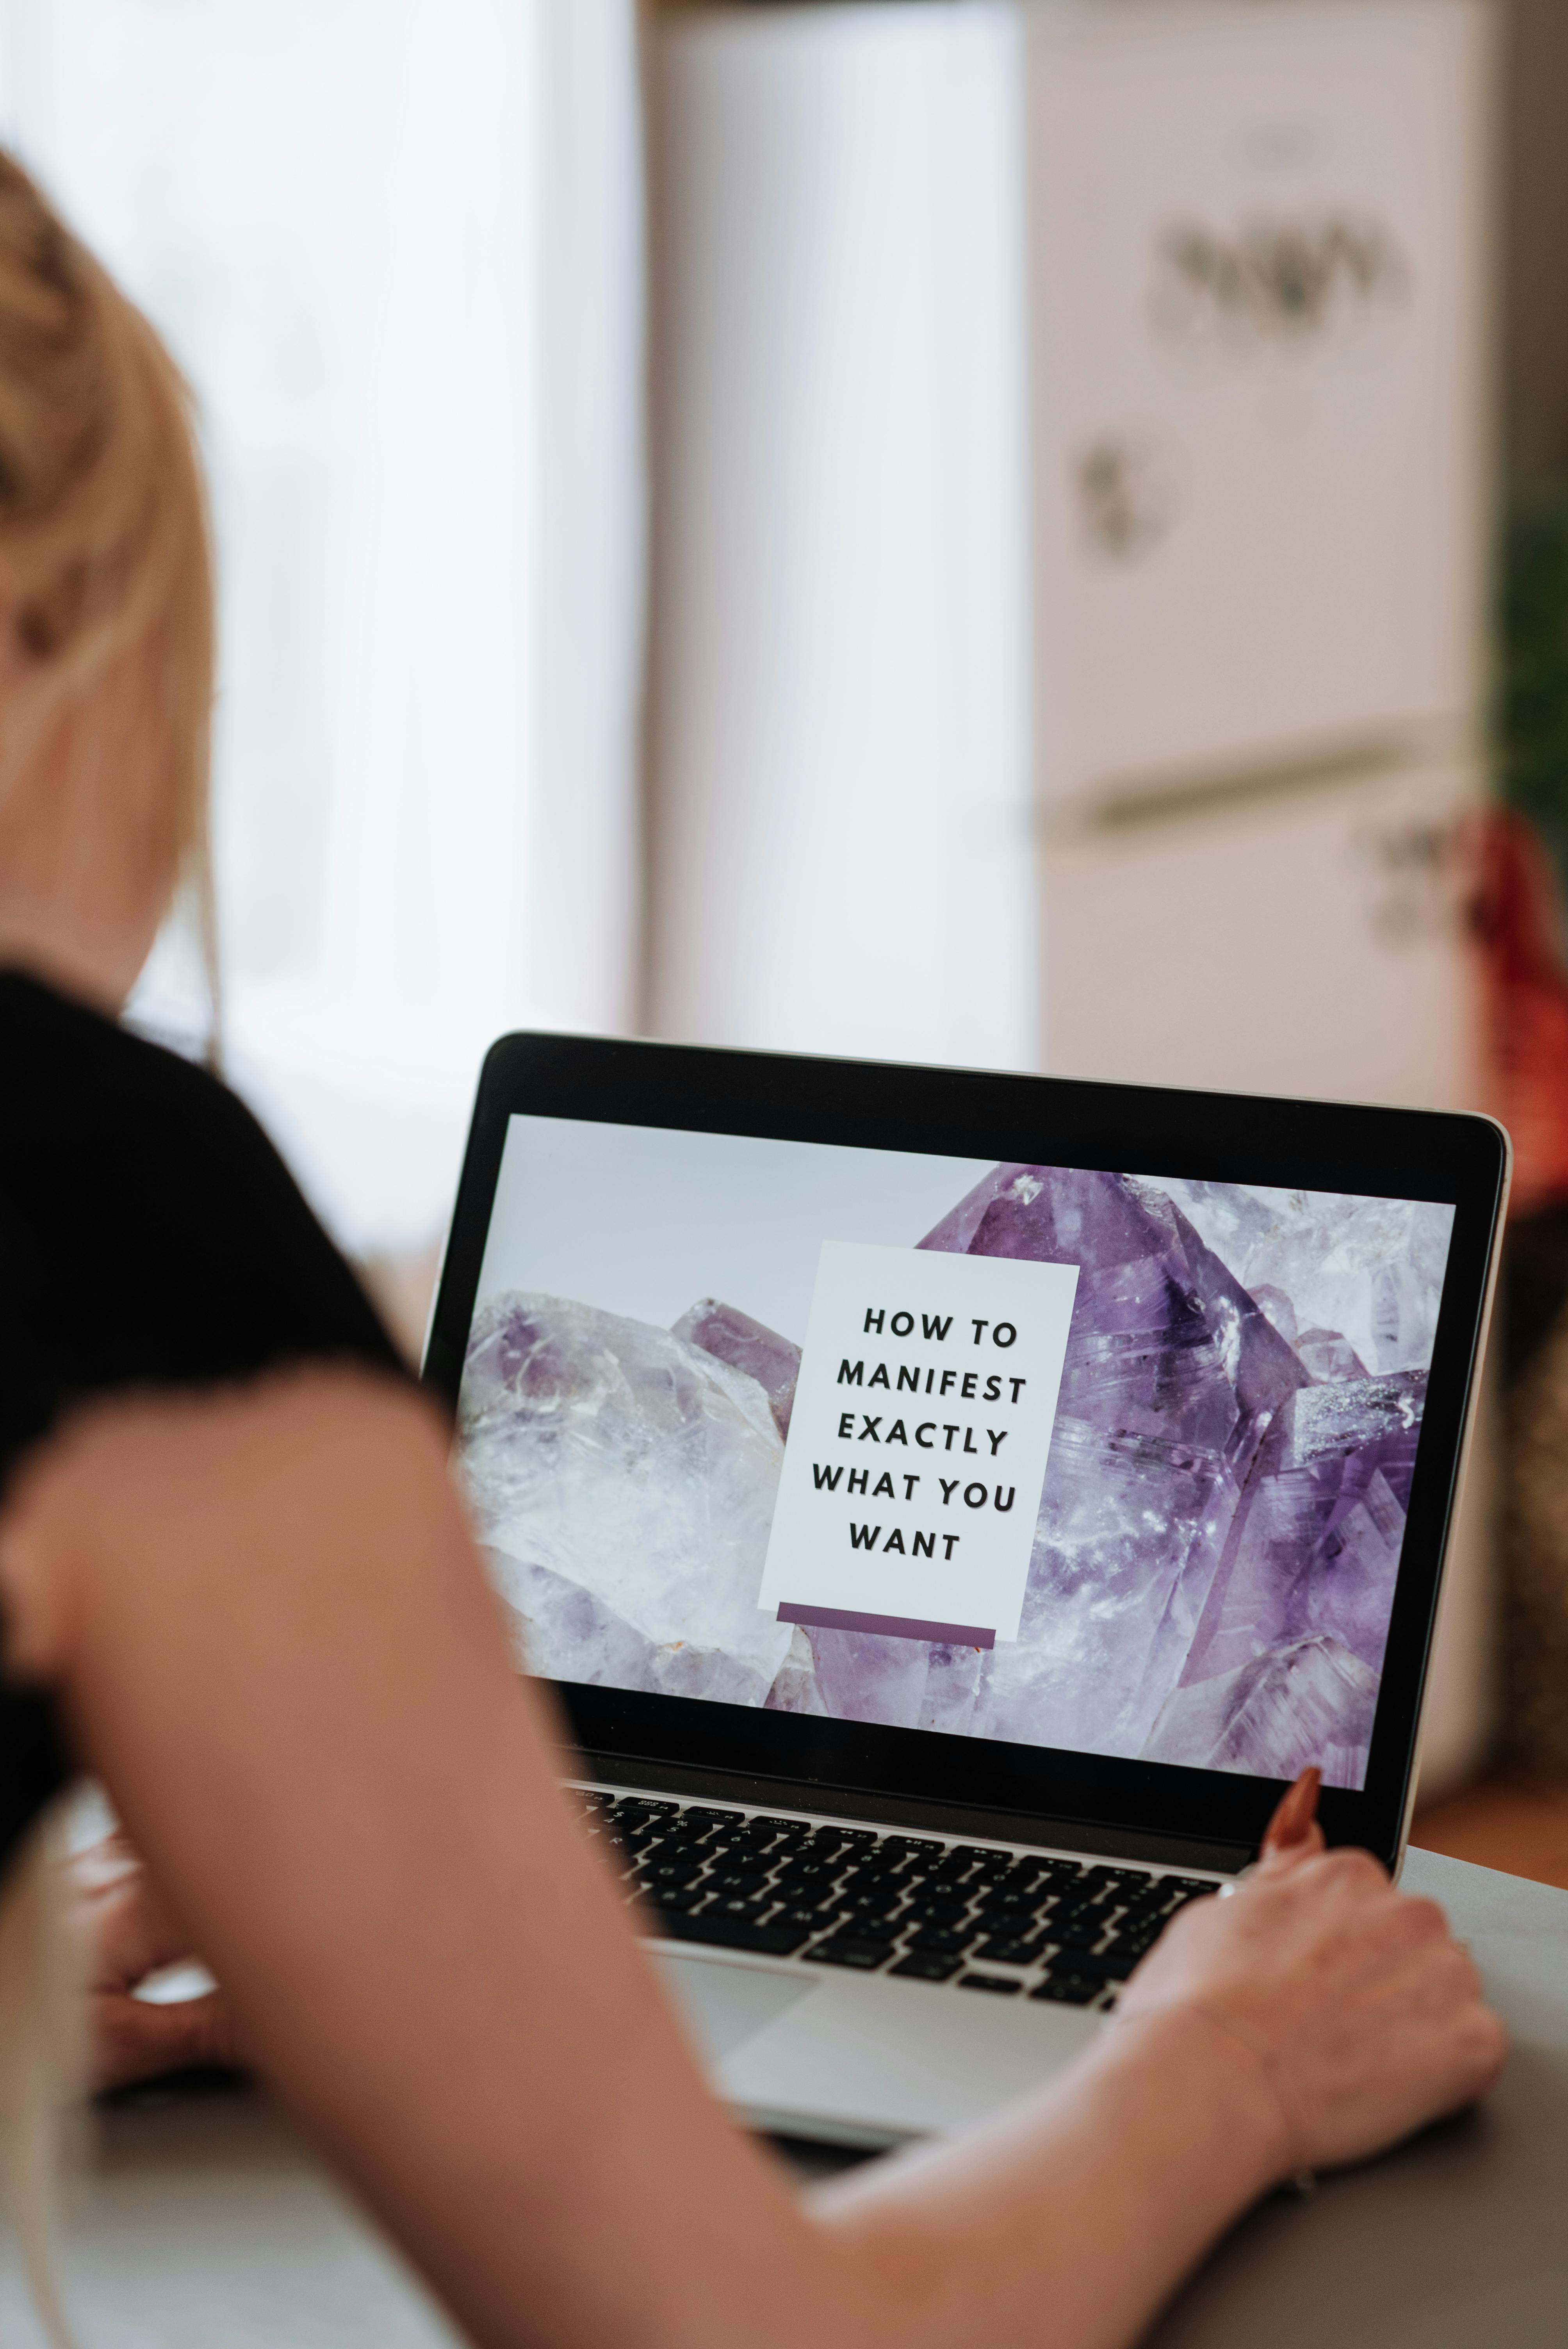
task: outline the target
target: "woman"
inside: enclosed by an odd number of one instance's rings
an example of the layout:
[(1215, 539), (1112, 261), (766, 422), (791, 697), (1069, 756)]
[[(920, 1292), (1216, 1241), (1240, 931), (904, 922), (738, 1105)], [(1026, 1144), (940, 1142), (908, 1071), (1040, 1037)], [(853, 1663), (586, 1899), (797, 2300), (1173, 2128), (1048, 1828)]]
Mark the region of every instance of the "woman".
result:
[(1132, 2339), (1186, 2269), (1252, 2199), (1298, 2169), (1356, 2159), (1488, 2089), (1503, 2061), (1502, 2033), (1434, 1905), (1399, 1897), (1371, 1859), (1302, 1839), (1274, 1853), (1234, 1898), (1198, 1904), (1158, 1944), (1088, 2055), (990, 2128), (863, 2171), (806, 2206), (710, 2098), (627, 1923), (614, 1883), (555, 1786), (548, 1698), (519, 1678), (447, 1470), (447, 1429), (403, 1375), (374, 1317), (251, 1120), (211, 1078), (128, 1036), (112, 1020), (201, 837), (210, 632), (199, 489), (179, 387), (152, 336), (8, 164), (0, 169), (0, 1051), (8, 1098), (0, 1143), (0, 1569), (9, 1678), (0, 1724), (20, 1763), (9, 1832), (63, 1771), (60, 1744), (103, 1778), (187, 1943), (218, 1971), (243, 2047), (480, 2343), (923, 2344), (1041, 2343), (1099, 2349)]

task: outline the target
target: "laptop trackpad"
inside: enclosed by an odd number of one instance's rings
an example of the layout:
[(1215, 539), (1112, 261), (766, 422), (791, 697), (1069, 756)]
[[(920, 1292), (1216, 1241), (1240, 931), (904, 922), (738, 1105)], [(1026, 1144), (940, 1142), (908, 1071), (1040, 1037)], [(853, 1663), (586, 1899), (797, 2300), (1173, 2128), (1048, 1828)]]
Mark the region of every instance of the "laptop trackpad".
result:
[(702, 2055), (714, 2066), (820, 1986), (816, 1979), (731, 1961), (717, 1961), (692, 1955), (666, 1956), (660, 1952), (656, 1961), (661, 1977), (673, 1996)]

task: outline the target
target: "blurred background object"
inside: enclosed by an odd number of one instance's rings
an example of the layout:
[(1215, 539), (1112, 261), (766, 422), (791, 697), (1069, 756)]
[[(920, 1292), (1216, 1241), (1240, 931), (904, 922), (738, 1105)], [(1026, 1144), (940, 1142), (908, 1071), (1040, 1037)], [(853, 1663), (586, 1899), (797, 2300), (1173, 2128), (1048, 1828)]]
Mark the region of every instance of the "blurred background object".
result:
[[(427, 1249), (448, 1213), (479, 1059), (496, 1032), (527, 1021), (614, 1029), (635, 1019), (643, 564), (642, 206), (635, 16), (629, 0), (0, 0), (0, 120), (5, 135), (162, 329), (199, 395), (214, 496), (222, 604), (214, 819), (228, 1060), (339, 1237), (359, 1252)], [(185, 940), (170, 937), (137, 1008), (152, 1027), (189, 1034), (206, 1019)]]
[(1495, 778), (1501, 805), (1487, 815), (1476, 903), (1490, 1102), (1515, 1135), (1515, 1185), (1501, 1294), (1502, 1463), (1503, 1703), (1498, 1759), (1510, 1775), (1455, 1812), (1449, 1849), (1538, 1847), (1541, 1873), (1568, 1884), (1568, 971), (1562, 915), (1568, 868), (1568, 13), (1554, 0), (1511, 0), (1506, 12), (1503, 303), (1504, 469), (1497, 601)]
[(1008, 0), (849, 0), (849, 5), (681, 9), (654, 26), (648, 72), (652, 241), (654, 564), (651, 576), (649, 1009), (655, 1032), (709, 1042), (1027, 1067), (1040, 1062), (1037, 917), (1029, 719), (1027, 277), (1020, 86), (1025, 18)]
[[(491, 1034), (523, 1022), (1499, 1111), (1521, 1145), (1503, 1348), (1475, 1457), (1434, 1671), (1424, 1789), (1451, 1791), (1497, 1759), (1533, 1775), (1521, 1814), (1500, 1781), (1429, 1834), (1533, 1837), (1568, 1784), (1568, 10), (1560, 0), (0, 0), (0, 127), (160, 322), (198, 390), (213, 474), (224, 605), (217, 852), (230, 1064), (416, 1350), (478, 1059)], [(194, 1040), (207, 1015), (188, 942), (170, 935), (136, 1008), (147, 1025)]]
[[(1477, 1099), (1456, 825), (1480, 792), (1491, 479), (1488, 325), (1491, 22), (1466, 0), (1363, 0), (1352, 6), (1282, 0), (1264, 7), (1035, 8), (1029, 15), (1038, 757), (1045, 825), (1047, 1040), (1051, 1065), (1074, 1074), (1464, 1107)], [(1119, 530), (1101, 485), (1116, 451), (1150, 512), (1142, 530)]]

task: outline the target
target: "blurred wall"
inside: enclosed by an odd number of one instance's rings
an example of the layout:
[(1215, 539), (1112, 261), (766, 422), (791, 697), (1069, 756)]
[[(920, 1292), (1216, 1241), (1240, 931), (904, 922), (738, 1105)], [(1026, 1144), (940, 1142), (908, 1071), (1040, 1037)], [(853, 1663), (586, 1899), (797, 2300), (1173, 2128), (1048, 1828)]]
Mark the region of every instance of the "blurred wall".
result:
[(1274, 0), (1268, 5), (1033, 6), (1028, 105), (1035, 481), (1037, 750), (1044, 836), (1047, 1066), (1074, 1075), (1462, 1108), (1478, 1099), (1454, 827), (1480, 791), (1491, 492), (1491, 16), (1467, 0)]
[(1501, 191), (1506, 237), (1503, 288), (1506, 447), (1509, 476), (1517, 483), (1568, 473), (1568, 6), (1563, 0), (1505, 0)]
[(647, 67), (653, 359), (648, 1018), (655, 1032), (679, 1040), (995, 1065), (1034, 1066), (1038, 1053), (1037, 897), (1030, 812), (1024, 278), (1018, 11), (1006, 0), (879, 0), (879, 5), (689, 8), (654, 20)]

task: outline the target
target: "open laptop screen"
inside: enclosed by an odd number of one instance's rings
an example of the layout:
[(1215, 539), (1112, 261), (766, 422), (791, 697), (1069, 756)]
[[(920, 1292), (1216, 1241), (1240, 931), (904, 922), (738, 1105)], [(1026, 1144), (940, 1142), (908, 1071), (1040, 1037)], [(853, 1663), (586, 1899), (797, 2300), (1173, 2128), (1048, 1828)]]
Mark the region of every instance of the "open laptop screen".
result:
[(531, 1668), (562, 1682), (1280, 1780), (1315, 1762), (1331, 1787), (1363, 1787), (1454, 1217), (1452, 1205), (514, 1113), (508, 1118), (460, 1381), (459, 1444), (476, 1524)]

